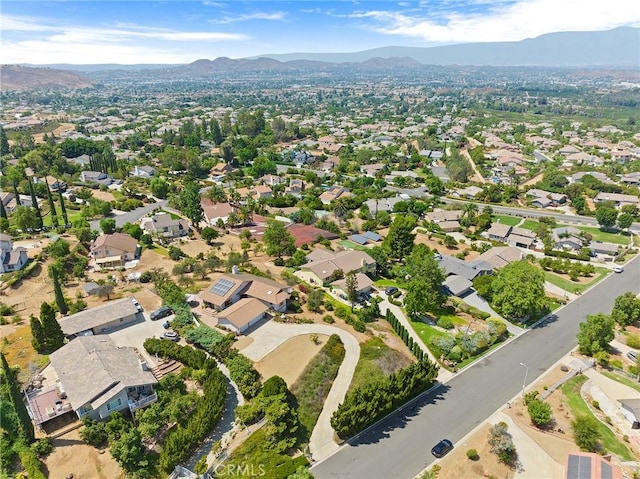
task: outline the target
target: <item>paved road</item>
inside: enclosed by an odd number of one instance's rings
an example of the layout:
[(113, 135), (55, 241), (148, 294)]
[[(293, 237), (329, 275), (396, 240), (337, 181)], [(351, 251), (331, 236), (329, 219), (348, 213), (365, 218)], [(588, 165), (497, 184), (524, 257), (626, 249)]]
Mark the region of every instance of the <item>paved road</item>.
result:
[[(473, 201), (478, 205), (480, 210), (485, 206), (490, 206), (496, 214), (503, 214), (528, 218), (550, 217), (555, 219), (559, 222), (570, 223), (586, 226), (595, 227), (599, 226), (597, 220), (593, 217), (574, 215), (569, 215), (557, 213), (540, 209), (535, 209), (508, 207), (491, 204), (487, 204)], [(441, 199), (444, 203), (460, 205), (470, 202), (468, 201), (442, 197)], [(637, 222), (632, 224), (630, 230), (640, 234), (640, 223)]]
[[(113, 217), (115, 219), (117, 227), (122, 227), (126, 222), (134, 223), (150, 212), (166, 206), (168, 200), (158, 200), (157, 202), (136, 209)], [(91, 230), (101, 231), (100, 224), (100, 220), (95, 220), (90, 222)]]
[(544, 324), (532, 329), (462, 372), (421, 399), (415, 408), (399, 411), (341, 449), (327, 460), (314, 466), (312, 472), (317, 479), (336, 478), (411, 479), (434, 460), (428, 451), (440, 438), (447, 437), (456, 443), (522, 390), (526, 370), (520, 363), (528, 366), (527, 384), (531, 383), (577, 344), (576, 337), (579, 323), (589, 314), (610, 311), (617, 296), (627, 291), (640, 292), (640, 256), (625, 266), (625, 273), (610, 275), (576, 300), (560, 310)]

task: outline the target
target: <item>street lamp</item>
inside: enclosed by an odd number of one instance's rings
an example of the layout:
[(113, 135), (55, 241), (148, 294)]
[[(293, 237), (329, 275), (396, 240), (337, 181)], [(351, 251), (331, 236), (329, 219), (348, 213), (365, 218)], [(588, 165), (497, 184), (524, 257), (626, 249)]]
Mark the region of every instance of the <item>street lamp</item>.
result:
[(522, 390), (522, 397), (524, 397), (525, 393), (525, 389), (527, 380), (528, 372), (529, 368), (523, 363), (522, 362), (519, 364), (525, 368), (525, 373), (523, 385)]

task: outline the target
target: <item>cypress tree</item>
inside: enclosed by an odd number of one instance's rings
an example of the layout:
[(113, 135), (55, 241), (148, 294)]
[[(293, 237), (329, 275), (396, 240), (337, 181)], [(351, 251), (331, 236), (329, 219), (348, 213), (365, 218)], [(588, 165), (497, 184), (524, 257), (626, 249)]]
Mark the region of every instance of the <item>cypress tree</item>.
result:
[(56, 228), (59, 226), (58, 222), (56, 209), (50, 189), (45, 177), (45, 181), (47, 192), (47, 196), (49, 204), (52, 222), (53, 227)]
[(59, 201), (61, 206), (61, 210), (64, 222), (65, 227), (69, 224), (68, 217), (64, 201), (64, 196), (63, 198), (62, 192), (60, 188), (58, 188), (58, 193)]
[(46, 354), (50, 354), (64, 345), (65, 337), (63, 332), (58, 322), (55, 317), (55, 311), (49, 303), (45, 302), (41, 304), (40, 317), (45, 340), (45, 350)]
[(18, 186), (19, 182), (15, 179), (13, 181), (13, 186), (15, 197), (17, 207), (22, 205), (20, 198), (20, 196), (18, 190)]
[(0, 218), (8, 219), (7, 218), (7, 214), (4, 205), (2, 201), (0, 201)]
[(38, 204), (33, 185), (30, 179), (28, 181), (30, 195), (32, 203), (32, 205), (36, 212), (36, 216), (37, 216), (39, 228), (42, 228), (43, 224), (42, 216), (41, 213), (40, 208)]
[(7, 362), (4, 354), (0, 352), (0, 361), (2, 364), (2, 370), (4, 378), (8, 386), (9, 395), (15, 411), (19, 420), (21, 433), (30, 444), (34, 441), (34, 427), (25, 405), (16, 379)]
[(31, 329), (32, 339), (31, 343), (33, 347), (38, 353), (42, 354), (45, 349), (46, 345), (45, 346), (46, 340), (43, 329), (42, 324), (39, 319), (32, 315), (30, 317), (30, 325)]
[(60, 282), (60, 276), (56, 267), (52, 267), (55, 265), (51, 265), (49, 268), (49, 274), (53, 282), (54, 289), (55, 299), (58, 309), (62, 315), (67, 315), (68, 310)]

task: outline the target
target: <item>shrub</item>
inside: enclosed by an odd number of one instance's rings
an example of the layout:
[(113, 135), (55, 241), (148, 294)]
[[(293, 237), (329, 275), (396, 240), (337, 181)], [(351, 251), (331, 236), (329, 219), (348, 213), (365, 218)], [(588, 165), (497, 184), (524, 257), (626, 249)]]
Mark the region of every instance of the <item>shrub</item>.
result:
[(475, 461), (479, 459), (479, 456), (476, 450), (477, 449), (468, 449), (466, 453), (468, 459)]
[(547, 426), (552, 420), (552, 413), (550, 405), (542, 400), (537, 398), (527, 403), (527, 409), (532, 422), (535, 426), (541, 428)]
[(26, 472), (29, 479), (46, 479), (47, 476), (43, 473), (41, 467), (41, 463), (36, 454), (33, 450), (27, 447), (25, 447), (20, 449), (18, 453), (19, 455), (20, 461), (23, 467)]
[(355, 331), (362, 333), (363, 333), (366, 331), (366, 327), (365, 323), (359, 320), (355, 320), (353, 323), (353, 327)]
[(640, 349), (640, 335), (636, 334), (631, 334), (627, 336), (626, 340), (626, 344), (630, 347), (636, 349)]
[(42, 458), (47, 456), (53, 451), (54, 447), (49, 438), (40, 439), (33, 443), (30, 446), (33, 451), (38, 457)]
[(581, 449), (586, 451), (595, 452), (599, 444), (601, 437), (601, 435), (597, 419), (591, 416), (582, 415), (577, 417), (572, 421), (571, 425), (573, 432), (575, 442)]
[(327, 314), (323, 316), (323, 321), (329, 324), (333, 324), (335, 321), (335, 320), (332, 315), (328, 314)]
[(275, 266), (284, 266), (285, 264), (285, 260), (281, 258), (275, 258), (273, 262)]
[(438, 326), (445, 329), (453, 329), (454, 325), (453, 321), (448, 317), (444, 316), (439, 318), (437, 322), (437, 326)]
[(105, 423), (95, 421), (86, 417), (83, 420), (84, 427), (79, 434), (81, 439), (88, 444), (97, 448), (98, 448), (106, 444), (108, 439), (108, 434), (105, 427)]
[(142, 273), (139, 280), (142, 283), (148, 283), (152, 281), (152, 274), (150, 271), (146, 271)]

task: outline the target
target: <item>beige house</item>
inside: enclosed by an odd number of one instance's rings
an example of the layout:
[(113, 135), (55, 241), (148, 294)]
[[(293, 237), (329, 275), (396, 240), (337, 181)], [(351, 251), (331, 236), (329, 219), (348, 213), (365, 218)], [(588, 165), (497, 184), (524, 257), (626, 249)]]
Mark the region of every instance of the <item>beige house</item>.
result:
[(123, 267), (127, 261), (131, 261), (139, 257), (139, 247), (135, 238), (125, 233), (114, 233), (112, 234), (103, 234), (94, 240), (90, 248), (90, 254), (97, 266), (111, 268)]
[(235, 303), (218, 314), (218, 325), (223, 326), (235, 332), (242, 333), (263, 319), (270, 308), (260, 300), (253, 298), (244, 298)]
[(74, 411), (79, 418), (88, 417), (98, 420), (109, 418), (113, 412), (128, 409), (132, 412), (157, 401), (157, 394), (153, 388), (157, 381), (144, 362), (132, 348), (119, 348), (107, 335), (80, 337), (70, 342), (49, 356), (50, 364), (41, 374), (36, 387), (27, 391), (27, 407), (31, 417), (36, 425), (40, 425), (58, 416)]
[(315, 255), (311, 254), (307, 257), (311, 262), (301, 266), (300, 270), (295, 273), (301, 279), (311, 284), (318, 285), (324, 285), (336, 271), (341, 270), (345, 275), (352, 271), (358, 273), (375, 273), (376, 263), (366, 252), (357, 250), (344, 251), (336, 253), (325, 250), (317, 250), (323, 253), (321, 257), (319, 253)]
[[(357, 294), (361, 294), (368, 293), (372, 290), (373, 286), (373, 282), (366, 274), (362, 273), (355, 273), (356, 284)], [(346, 298), (348, 295), (346, 281), (346, 279), (341, 279), (330, 283), (335, 293)]]
[(160, 238), (168, 240), (188, 235), (189, 230), (189, 225), (187, 221), (181, 218), (173, 219), (169, 213), (157, 213), (152, 216), (143, 218), (140, 222), (141, 228), (147, 233)]
[(139, 312), (131, 297), (128, 297), (108, 302), (104, 304), (88, 309), (79, 312), (69, 316), (59, 319), (59, 323), (66, 337), (70, 337), (103, 334), (129, 325), (142, 319), (142, 315), (138, 316)]

